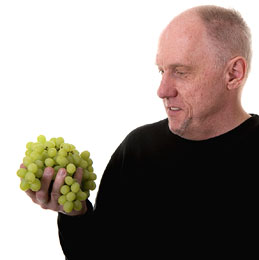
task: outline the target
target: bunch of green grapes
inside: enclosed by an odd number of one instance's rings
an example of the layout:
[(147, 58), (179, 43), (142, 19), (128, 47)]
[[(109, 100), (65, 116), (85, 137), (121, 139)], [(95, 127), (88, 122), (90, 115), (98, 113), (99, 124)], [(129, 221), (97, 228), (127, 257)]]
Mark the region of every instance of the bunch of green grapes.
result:
[[(96, 187), (95, 181), (97, 177), (93, 168), (93, 162), (88, 151), (79, 152), (74, 145), (65, 142), (62, 137), (52, 138), (48, 141), (44, 135), (37, 136), (37, 142), (27, 142), (25, 156), (23, 159), (23, 164), (25, 168), (18, 169), (17, 174), (21, 179), (20, 186), (21, 190), (25, 191), (30, 189), (35, 192), (41, 189), (41, 180), (45, 167), (53, 167), (55, 172), (53, 179), (54, 182), (57, 173), (60, 168), (66, 168), (67, 174), (65, 181), (60, 190), (60, 196), (58, 200), (59, 204), (63, 206), (64, 211), (68, 213), (74, 209), (80, 211), (82, 207), (82, 201), (85, 201), (90, 195), (90, 190), (94, 190)], [(83, 176), (81, 186), (73, 176), (79, 166), (83, 169)]]

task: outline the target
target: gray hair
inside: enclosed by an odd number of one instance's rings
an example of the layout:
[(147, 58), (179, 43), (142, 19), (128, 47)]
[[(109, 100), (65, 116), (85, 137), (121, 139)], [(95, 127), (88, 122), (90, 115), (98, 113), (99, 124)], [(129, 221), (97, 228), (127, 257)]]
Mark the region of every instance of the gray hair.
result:
[(208, 36), (212, 41), (213, 47), (216, 47), (217, 56), (221, 64), (225, 64), (228, 60), (236, 56), (241, 56), (245, 58), (247, 62), (247, 75), (250, 70), (252, 54), (251, 39), (251, 33), (249, 28), (239, 12), (233, 9), (227, 9), (222, 7), (211, 5), (206, 5), (202, 6), (194, 7), (194, 11), (198, 14), (204, 24), (207, 31)]

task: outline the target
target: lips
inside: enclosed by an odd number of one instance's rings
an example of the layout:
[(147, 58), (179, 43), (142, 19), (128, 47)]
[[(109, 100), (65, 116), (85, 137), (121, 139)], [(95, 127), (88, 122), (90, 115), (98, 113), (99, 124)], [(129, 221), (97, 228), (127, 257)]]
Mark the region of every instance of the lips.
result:
[(168, 116), (173, 117), (175, 116), (183, 110), (179, 107), (175, 106), (166, 106), (166, 108)]
[(175, 107), (168, 107), (169, 110), (173, 111), (177, 111), (181, 110), (181, 108)]
[(181, 106), (180, 106), (174, 102), (170, 102), (169, 100), (165, 99), (164, 98), (164, 103), (166, 110), (168, 114), (173, 115), (182, 110), (183, 110)]

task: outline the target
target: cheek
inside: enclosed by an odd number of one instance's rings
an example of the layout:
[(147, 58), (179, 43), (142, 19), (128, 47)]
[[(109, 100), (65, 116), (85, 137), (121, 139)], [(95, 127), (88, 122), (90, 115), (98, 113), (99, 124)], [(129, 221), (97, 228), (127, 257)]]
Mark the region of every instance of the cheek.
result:
[(223, 90), (222, 75), (219, 73), (215, 73), (214, 71), (204, 70), (203, 73), (198, 76), (189, 83), (184, 90), (183, 95), (183, 99), (186, 104), (192, 111), (193, 116), (197, 116), (204, 113), (208, 112), (218, 106), (223, 102), (224, 96)]
[(197, 115), (197, 116), (204, 111), (209, 110), (210, 106), (212, 106), (213, 101), (214, 97), (214, 94), (211, 90), (210, 92), (209, 86), (201, 85), (203, 86), (195, 86), (197, 87), (193, 88), (193, 91), (186, 93), (185, 99), (184, 101), (187, 106), (191, 112), (194, 117)]

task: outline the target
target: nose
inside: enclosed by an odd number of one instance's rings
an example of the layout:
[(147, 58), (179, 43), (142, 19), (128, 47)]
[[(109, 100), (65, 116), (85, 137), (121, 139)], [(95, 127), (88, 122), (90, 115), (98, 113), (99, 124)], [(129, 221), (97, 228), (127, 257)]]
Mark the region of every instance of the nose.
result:
[(178, 92), (172, 78), (170, 78), (170, 75), (169, 75), (165, 72), (164, 71), (160, 85), (157, 91), (157, 95), (162, 99), (172, 97), (176, 97), (178, 94)]

